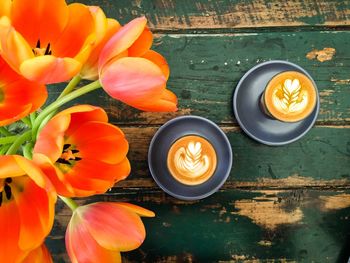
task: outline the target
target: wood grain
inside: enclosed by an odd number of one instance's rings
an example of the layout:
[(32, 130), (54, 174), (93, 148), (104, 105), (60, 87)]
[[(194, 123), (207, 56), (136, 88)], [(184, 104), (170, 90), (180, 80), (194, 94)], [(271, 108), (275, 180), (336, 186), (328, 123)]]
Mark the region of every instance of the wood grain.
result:
[[(327, 127), (319, 126), (312, 129), (305, 137), (298, 141), (289, 145), (282, 147), (271, 147), (260, 144), (250, 139), (238, 128), (226, 126), (222, 128), (229, 138), (234, 156), (233, 167), (228, 182), (223, 186), (228, 188), (261, 187), (293, 188), (300, 187), (348, 187), (350, 178), (350, 126), (336, 127)], [(129, 187), (138, 188), (155, 186), (148, 169), (147, 160), (148, 147), (151, 139), (158, 127), (149, 127), (137, 128), (125, 127), (121, 129), (125, 132), (130, 145), (129, 158), (132, 164), (132, 172), (127, 180), (117, 185), (117, 187)]]
[[(350, 241), (348, 234), (350, 230), (350, 192), (322, 191), (308, 190), (252, 191), (230, 190), (221, 191), (204, 200), (192, 202), (180, 201), (170, 197), (159, 191), (121, 191), (85, 200), (79, 203), (88, 203), (98, 201), (125, 201), (139, 204), (156, 212), (156, 217), (144, 219), (147, 231), (147, 237), (145, 242), (138, 250), (128, 253), (123, 253), (124, 262), (214, 262), (234, 260), (239, 263), (243, 260), (280, 260), (302, 262), (344, 262), (349, 253), (348, 248)], [(69, 262), (65, 253), (63, 234), (70, 217), (70, 211), (60, 201), (57, 205), (55, 228), (47, 240), (57, 262)], [(348, 203), (339, 208), (339, 199), (345, 199)]]
[[(350, 13), (349, 9), (350, 5), (350, 1), (340, 1), (336, 0), (320, 1), (310, 1), (296, 0), (292, 1), (236, 0), (219, 0), (215, 1), (199, 0), (194, 1), (178, 0), (120, 0), (116, 2), (112, 0), (102, 0), (102, 6), (109, 17), (115, 17), (123, 23), (125, 23), (135, 17), (144, 16), (148, 18), (150, 28), (158, 30), (211, 29), (232, 28), (230, 29), (251, 28), (255, 29), (268, 27), (313, 26), (346, 26), (350, 25)], [(92, 5), (101, 5), (101, 1), (97, 0), (84, 0), (80, 2)]]
[[(312, 32), (241, 34), (214, 34), (158, 35), (154, 45), (156, 50), (163, 54), (167, 58), (171, 71), (171, 75), (167, 86), (176, 93), (179, 99), (179, 113), (149, 113), (141, 112), (123, 104), (110, 97), (101, 90), (92, 93), (76, 101), (82, 103), (91, 103), (101, 106), (106, 109), (113, 122), (121, 124), (162, 124), (173, 117), (186, 114), (193, 114), (202, 116), (220, 123), (236, 123), (232, 110), (232, 94), (240, 78), (252, 67), (261, 62), (276, 59), (281, 59), (296, 63), (308, 71), (315, 80), (319, 90), (321, 106), (317, 124), (337, 124), (342, 125), (350, 123), (350, 87), (349, 83), (350, 61), (350, 32)], [(337, 51), (331, 60), (323, 62), (313, 59), (307, 59), (307, 54), (315, 48), (320, 50), (325, 47), (332, 47)], [(53, 98), (61, 88), (54, 87), (50, 89)]]

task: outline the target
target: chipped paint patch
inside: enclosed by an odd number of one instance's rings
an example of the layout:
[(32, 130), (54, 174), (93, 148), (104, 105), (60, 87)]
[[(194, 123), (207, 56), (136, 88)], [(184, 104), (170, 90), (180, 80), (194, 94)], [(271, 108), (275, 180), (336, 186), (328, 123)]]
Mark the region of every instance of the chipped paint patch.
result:
[(271, 247), (270, 246), (272, 245), (272, 242), (267, 240), (262, 240), (257, 243), (261, 246)]
[(322, 196), (318, 197), (322, 200), (321, 209), (325, 211), (336, 210), (342, 209), (350, 207), (350, 194), (338, 194), (340, 195), (330, 196)]
[(342, 85), (346, 84), (350, 84), (350, 79), (341, 79), (331, 78), (331, 82), (335, 82), (335, 84)]
[(307, 52), (306, 58), (310, 60), (315, 59), (316, 59), (321, 62), (327, 61), (332, 59), (334, 55), (336, 52), (335, 48), (331, 48), (327, 47), (320, 50), (314, 49), (308, 53)]
[(299, 207), (286, 211), (283, 207), (284, 204), (280, 202), (277, 197), (258, 197), (258, 198), (238, 200), (234, 202), (234, 207), (240, 211), (233, 213), (239, 215), (249, 217), (254, 223), (263, 227), (267, 229), (272, 230), (276, 229), (279, 225), (288, 224), (293, 224), (297, 223), (303, 219), (303, 213)]

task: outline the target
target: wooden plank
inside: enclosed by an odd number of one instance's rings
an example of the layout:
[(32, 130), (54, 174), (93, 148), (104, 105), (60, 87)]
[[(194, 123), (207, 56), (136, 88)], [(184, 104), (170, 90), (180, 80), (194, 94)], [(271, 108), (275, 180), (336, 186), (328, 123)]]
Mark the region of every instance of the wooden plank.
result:
[[(317, 84), (320, 92), (321, 102), (321, 107), (318, 124), (348, 124), (350, 120), (350, 90), (349, 86), (350, 80), (349, 74), (350, 66), (350, 32), (312, 32), (244, 34), (203, 35), (199, 34), (175, 35), (158, 35), (154, 45), (156, 50), (162, 53), (168, 60), (171, 70), (171, 76), (167, 86), (179, 96), (179, 113), (147, 113), (132, 109), (111, 98), (101, 90), (77, 100), (82, 103), (92, 103), (102, 106), (108, 111), (112, 121), (121, 124), (161, 124), (175, 116), (187, 114), (196, 114), (210, 119), (219, 123), (235, 123), (232, 110), (232, 95), (235, 87), (242, 76), (253, 66), (264, 61), (279, 59), (287, 60), (298, 64), (310, 72)], [(336, 53), (327, 61), (322, 62), (307, 55), (315, 49), (322, 51), (325, 47), (334, 48)], [(57, 93), (58, 89), (50, 88), (52, 99)]]
[(83, 3), (102, 6), (108, 16), (118, 18), (123, 24), (135, 17), (144, 16), (148, 17), (150, 28), (158, 30), (208, 29), (234, 28), (232, 29), (249, 28), (297, 26), (346, 26), (350, 24), (350, 1), (340, 1), (336, 0), (320, 1), (305, 1), (301, 0), (289, 1), (240, 0), (220, 0), (216, 1), (198, 0), (193, 1), (179, 0), (121, 0), (117, 1), (109, 0), (100, 1), (96, 0), (82, 0)]
[[(253, 192), (237, 190), (221, 191), (206, 199), (200, 201), (190, 202), (180, 201), (170, 197), (159, 191), (122, 191), (101, 197), (95, 197), (79, 203), (88, 203), (100, 200), (107, 201), (123, 201), (135, 203), (152, 210), (156, 213), (156, 217), (143, 220), (147, 230), (147, 237), (145, 242), (138, 250), (123, 254), (124, 262), (226, 262), (260, 262), (260, 260), (271, 262), (346, 262), (349, 256), (350, 208), (350, 191), (336, 192), (308, 190), (287, 191), (257, 191)], [(69, 262), (64, 246), (64, 232), (70, 217), (71, 213), (62, 203), (58, 202), (54, 229), (47, 239), (47, 243), (54, 257), (54, 262)]]
[[(333, 127), (315, 127), (304, 137), (298, 141), (289, 145), (281, 147), (271, 147), (260, 144), (247, 137), (240, 129), (231, 127), (223, 127), (224, 132), (227, 134), (231, 144), (234, 156), (233, 168), (227, 182), (223, 188), (253, 188), (262, 187), (285, 188), (314, 187), (349, 187), (350, 179), (350, 126), (341, 127), (335, 126)], [(125, 127), (121, 129), (125, 132), (130, 145), (130, 151), (128, 155), (132, 165), (132, 172), (128, 179), (120, 183), (115, 187), (130, 187), (134, 188), (151, 187), (156, 186), (152, 179), (148, 169), (147, 160), (147, 154), (150, 141), (157, 129), (156, 127), (136, 128)]]

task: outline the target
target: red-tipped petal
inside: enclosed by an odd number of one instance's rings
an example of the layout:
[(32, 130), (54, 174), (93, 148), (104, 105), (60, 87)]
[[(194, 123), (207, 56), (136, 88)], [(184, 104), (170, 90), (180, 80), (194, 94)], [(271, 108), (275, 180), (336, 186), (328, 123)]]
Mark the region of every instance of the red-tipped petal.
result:
[(100, 79), (102, 85), (105, 91), (111, 96), (128, 104), (135, 105), (144, 103), (146, 101), (152, 101), (160, 98), (166, 82), (166, 79), (158, 66), (146, 59), (142, 58), (127, 57), (115, 60), (110, 65), (103, 69)]

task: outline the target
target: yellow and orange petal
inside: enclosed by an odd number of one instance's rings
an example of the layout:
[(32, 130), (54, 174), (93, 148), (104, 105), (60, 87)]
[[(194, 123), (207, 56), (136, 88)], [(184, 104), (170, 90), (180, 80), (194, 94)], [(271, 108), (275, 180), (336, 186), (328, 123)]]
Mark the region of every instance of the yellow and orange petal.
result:
[(68, 80), (79, 72), (83, 64), (88, 58), (95, 41), (99, 21), (95, 20), (93, 15), (89, 7), (81, 4), (73, 4), (67, 5), (64, 0), (37, 0), (33, 1), (19, 0), (14, 0), (11, 7), (10, 18), (4, 16), (0, 20), (0, 44), (2, 56), (13, 69), (24, 76), (28, 79), (42, 83), (55, 83)]
[(117, 182), (126, 178), (130, 172), (130, 163), (126, 157), (128, 150), (128, 143), (123, 132), (119, 128), (108, 123), (108, 119), (105, 111), (101, 108), (88, 105), (79, 105), (67, 109), (59, 113), (51, 120), (47, 124), (42, 130), (39, 135), (35, 145), (33, 159), (47, 175), (55, 186), (57, 191), (61, 195), (71, 197), (77, 197), (86, 196), (103, 193), (113, 186)]
[(80, 73), (80, 75), (83, 79), (96, 80), (98, 79), (98, 62), (100, 54), (102, 49), (110, 38), (119, 30), (121, 26), (120, 25), (116, 20), (112, 19), (107, 19), (106, 32), (102, 35), (104, 36), (100, 41), (95, 44), (91, 53), (88, 59), (84, 64)]
[(37, 166), (32, 162), (21, 156), (13, 155), (0, 157), (1, 166), (0, 169), (1, 193), (0, 212), (0, 230), (2, 234), (0, 240), (0, 262), (16, 262), (21, 260), (32, 250), (40, 246), (52, 228), (54, 216), (54, 207), (56, 200), (56, 193), (51, 183)]
[[(66, 237), (66, 247), (69, 255), (73, 262), (95, 262), (88, 259), (90, 258), (95, 260), (99, 258), (104, 262), (113, 262), (109, 260), (115, 257), (119, 257), (119, 251), (127, 251), (132, 250), (140, 246), (144, 240), (146, 234), (144, 226), (139, 215), (153, 217), (154, 213), (146, 209), (133, 205), (125, 203), (99, 202), (80, 207), (76, 209), (67, 228)], [(88, 254), (81, 253), (88, 247), (90, 247)], [(85, 240), (79, 243), (78, 240)]]
[[(141, 17), (133, 20), (118, 30), (118, 32), (113, 35), (105, 45), (102, 50), (100, 55), (98, 64), (100, 73), (103, 67), (107, 66), (110, 61), (128, 55), (128, 50), (136, 41), (141, 50), (146, 47), (150, 48), (152, 44), (152, 39), (149, 35), (149, 31), (146, 28), (147, 19), (145, 17)], [(142, 35), (142, 40), (147, 41), (144, 43), (137, 42), (138, 38)], [(143, 34), (146, 29), (147, 33)], [(135, 48), (135, 52), (136, 52), (138, 48)]]
[(53, 263), (53, 261), (50, 253), (44, 243), (41, 246), (31, 251), (25, 258), (21, 263)]
[(18, 120), (35, 111), (44, 104), (47, 98), (47, 93), (45, 85), (39, 84), (28, 80), (19, 75), (10, 68), (4, 60), (0, 56), (0, 126), (8, 125)]

